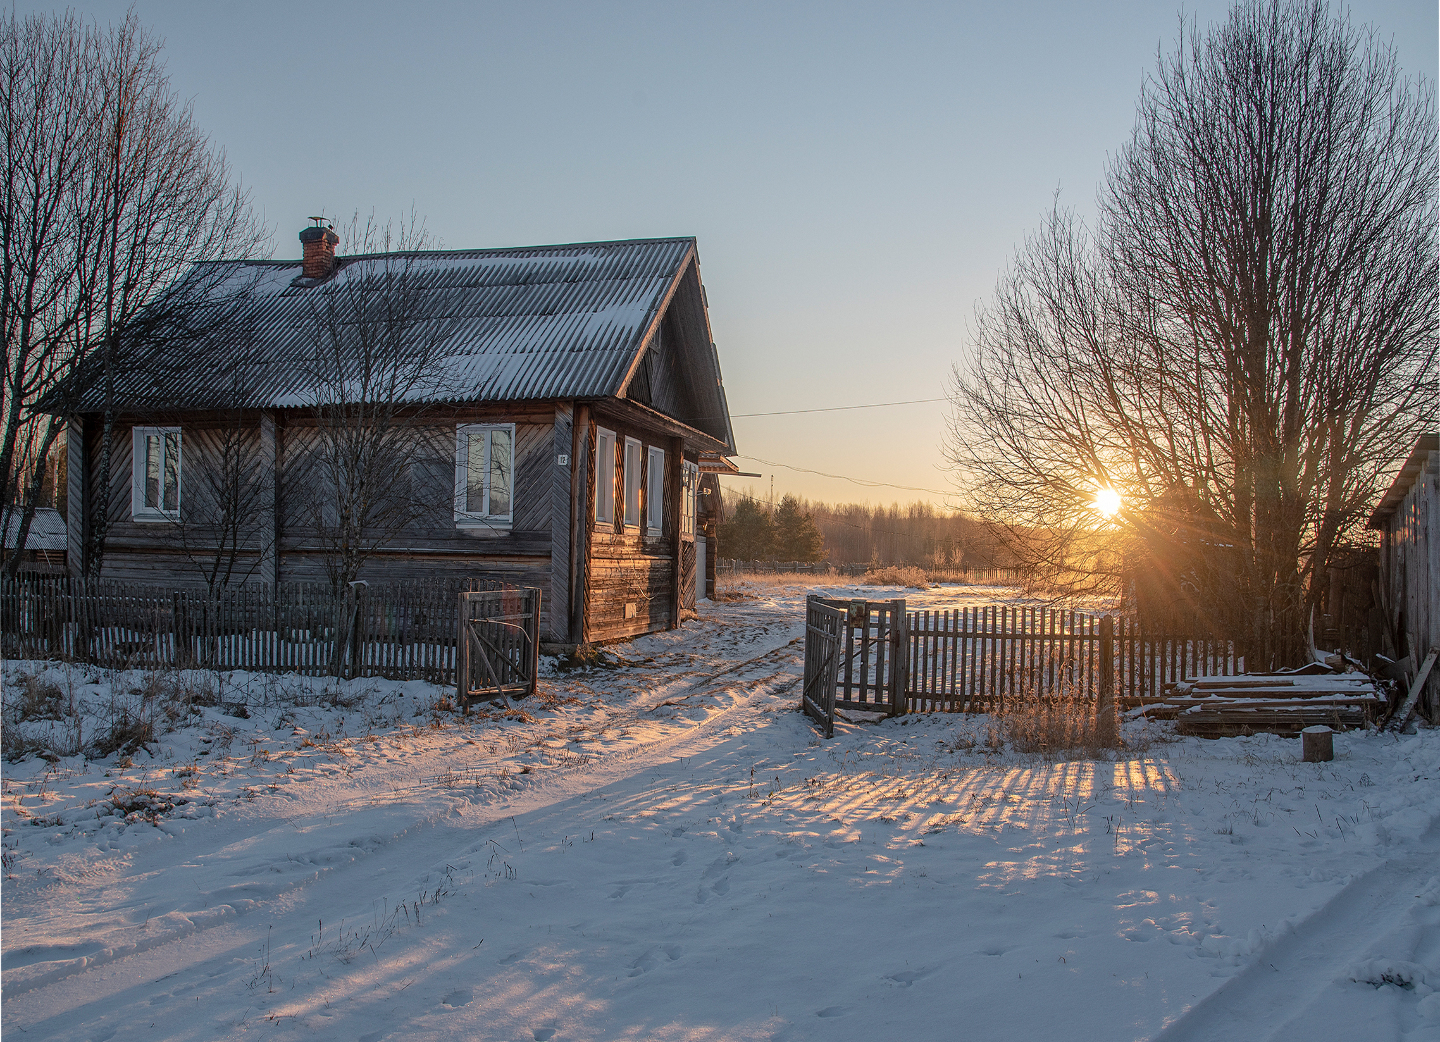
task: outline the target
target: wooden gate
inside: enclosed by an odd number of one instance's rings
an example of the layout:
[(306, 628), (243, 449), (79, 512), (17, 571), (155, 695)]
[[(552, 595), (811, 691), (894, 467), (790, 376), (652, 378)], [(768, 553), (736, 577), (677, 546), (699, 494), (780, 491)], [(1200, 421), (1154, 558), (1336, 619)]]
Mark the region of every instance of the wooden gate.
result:
[[(818, 707), (826, 705), (824, 716), (816, 716), (827, 727), (827, 737), (833, 733), (833, 718), (837, 711), (891, 716), (906, 712), (909, 656), (908, 624), (905, 601), (870, 602), (863, 600), (838, 600), (812, 596), (807, 599), (806, 699)], [(833, 674), (822, 673), (818, 651), (829, 638), (827, 626), (838, 631), (839, 650)], [(816, 626), (817, 656), (811, 654), (812, 620)], [(827, 689), (821, 686), (827, 676), (834, 676)]]
[(477, 700), (491, 700), (507, 696), (522, 696), (534, 693), (538, 670), (541, 591), (537, 588), (504, 587), (475, 589), (459, 594), (459, 643), (460, 657), (457, 673), (457, 696), (462, 705)]
[(837, 681), (842, 657), (847, 612), (824, 603), (820, 597), (807, 596), (804, 676), (802, 690), (802, 709), (819, 723), (826, 738), (833, 737)]

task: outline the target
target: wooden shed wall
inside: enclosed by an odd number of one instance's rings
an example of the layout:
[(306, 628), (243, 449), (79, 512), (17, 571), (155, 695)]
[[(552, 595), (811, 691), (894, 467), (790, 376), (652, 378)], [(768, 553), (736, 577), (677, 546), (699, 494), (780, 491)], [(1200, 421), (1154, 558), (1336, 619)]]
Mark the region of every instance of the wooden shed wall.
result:
[[(1431, 450), (1407, 493), (1385, 525), (1381, 564), (1382, 578), (1392, 614), (1406, 644), (1396, 652), (1412, 657), (1417, 667), (1430, 649), (1440, 649), (1440, 451)], [(1432, 721), (1440, 717), (1440, 670), (1433, 670), (1426, 688), (1427, 709)]]

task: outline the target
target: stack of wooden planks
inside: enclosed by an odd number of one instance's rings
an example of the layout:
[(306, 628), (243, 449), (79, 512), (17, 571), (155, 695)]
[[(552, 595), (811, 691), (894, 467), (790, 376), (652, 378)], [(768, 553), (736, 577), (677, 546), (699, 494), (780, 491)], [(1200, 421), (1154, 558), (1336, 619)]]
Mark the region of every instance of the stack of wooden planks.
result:
[(1202, 677), (1174, 684), (1162, 703), (1147, 707), (1146, 716), (1175, 719), (1178, 733), (1206, 737), (1219, 737), (1266, 732), (1293, 737), (1307, 726), (1326, 725), (1338, 730), (1370, 727), (1387, 705), (1386, 697), (1369, 677), (1361, 673), (1308, 672)]

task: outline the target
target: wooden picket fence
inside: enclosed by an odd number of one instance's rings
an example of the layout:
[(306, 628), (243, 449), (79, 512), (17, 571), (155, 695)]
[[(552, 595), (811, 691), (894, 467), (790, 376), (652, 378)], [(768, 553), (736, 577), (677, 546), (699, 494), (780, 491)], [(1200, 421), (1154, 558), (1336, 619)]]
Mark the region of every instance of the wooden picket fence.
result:
[[(1148, 629), (1139, 619), (1009, 605), (907, 612), (904, 600), (879, 602), (831, 600), (813, 596), (807, 599), (807, 626), (805, 707), (829, 734), (836, 711), (899, 714), (910, 712), (990, 712), (1032, 701), (1058, 698), (1095, 702), (1112, 696), (1120, 706), (1130, 707), (1164, 699), (1167, 685), (1199, 675), (1236, 675), (1245, 669), (1234, 643), (1200, 634), (1179, 634)], [(832, 663), (811, 662), (812, 654), (828, 653), (832, 643), (838, 651), (830, 692), (818, 688)], [(844, 612), (843, 623), (827, 622), (828, 614)], [(834, 638), (818, 639), (833, 628)]]
[(455, 683), (460, 629), (459, 598), (464, 592), (508, 587), (482, 579), (354, 585), (338, 596), (322, 584), (249, 585), (219, 589), (146, 587), (116, 581), (53, 577), (26, 577), (19, 580), (0, 580), (0, 652), (12, 658), (73, 660), (120, 668), (201, 668), (347, 677), (373, 676)]
[(989, 712), (1009, 702), (1042, 696), (1097, 700), (1107, 687), (1125, 707), (1163, 699), (1166, 685), (1197, 675), (1235, 675), (1245, 669), (1234, 643), (1207, 635), (1154, 631), (1138, 619), (1020, 606), (996, 605), (940, 611), (909, 612), (909, 662), (906, 689), (907, 711)]

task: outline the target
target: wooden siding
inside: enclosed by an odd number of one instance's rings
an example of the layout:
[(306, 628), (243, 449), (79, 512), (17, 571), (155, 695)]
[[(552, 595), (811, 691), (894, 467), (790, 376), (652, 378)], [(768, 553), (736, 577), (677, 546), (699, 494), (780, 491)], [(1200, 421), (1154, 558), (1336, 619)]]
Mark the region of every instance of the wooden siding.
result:
[(71, 575), (77, 576), (83, 574), (85, 566), (85, 542), (88, 531), (86, 507), (89, 486), (87, 464), (85, 420), (81, 417), (74, 417), (67, 421), (66, 437), (67, 469), (67, 566)]
[[(567, 640), (569, 632), (571, 504), (571, 476), (577, 464), (573, 457), (572, 434), (573, 418), (571, 405), (563, 402), (555, 407), (550, 463), (548, 467), (550, 478), (549, 502), (550, 558), (550, 578), (545, 590), (546, 601), (543, 611), (548, 621), (548, 632), (553, 640)], [(566, 457), (568, 465), (561, 466), (559, 460)]]
[[(423, 508), (367, 562), (361, 577), (373, 581), (491, 577), (541, 588), (545, 598), (543, 622), (547, 641), (568, 639), (568, 469), (556, 465), (557, 445), (570, 449), (569, 408), (543, 403), (503, 407), (475, 406), (427, 410), (413, 420), (416, 438), (426, 443), (410, 467), (405, 488)], [(302, 412), (283, 414), (246, 414), (241, 424), (253, 433), (254, 451), (280, 469), (279, 495), (257, 505), (274, 520), (258, 517), (240, 569), (255, 581), (324, 582), (324, 556), (313, 529), (307, 491), (321, 477), (313, 463), (318, 438), (314, 420)], [(203, 581), (201, 572), (181, 548), (176, 524), (132, 521), (130, 514), (132, 419), (116, 424), (111, 454), (109, 525), (102, 576), (122, 580), (189, 584)], [(457, 527), (454, 516), (455, 430), (462, 423), (515, 423), (514, 510), (510, 530)], [(197, 474), (215, 455), (214, 430), (234, 417), (200, 414), (144, 420), (143, 425), (179, 426), (182, 431), (181, 515), (198, 487)], [(99, 478), (99, 435), (94, 422), (86, 429), (88, 466), (72, 467), (72, 486)], [(552, 579), (558, 539), (561, 576), (558, 586)], [(80, 510), (81, 490), (72, 488), (71, 501)], [(72, 519), (72, 534), (84, 530), (76, 518)], [(561, 499), (567, 508), (551, 523)]]
[(683, 422), (727, 444), (731, 438), (724, 415), (724, 399), (719, 390), (719, 371), (696, 261), (693, 257), (674, 289), (642, 355), (635, 362), (622, 396)]
[[(1440, 649), (1440, 450), (1430, 450), (1404, 497), (1385, 523), (1381, 566), (1383, 587), (1397, 638), (1404, 643), (1395, 649), (1398, 655), (1411, 657), (1416, 670), (1430, 649)], [(1440, 718), (1440, 670), (1433, 670), (1426, 686), (1424, 709), (1432, 722)]]
[(681, 608), (694, 611), (696, 605), (696, 571), (697, 559), (695, 542), (687, 540), (681, 545), (679, 587), (681, 592)]

